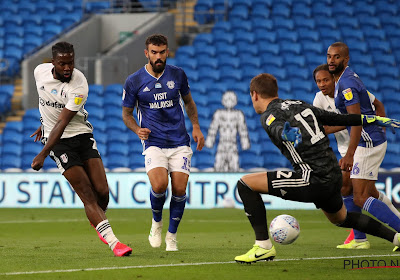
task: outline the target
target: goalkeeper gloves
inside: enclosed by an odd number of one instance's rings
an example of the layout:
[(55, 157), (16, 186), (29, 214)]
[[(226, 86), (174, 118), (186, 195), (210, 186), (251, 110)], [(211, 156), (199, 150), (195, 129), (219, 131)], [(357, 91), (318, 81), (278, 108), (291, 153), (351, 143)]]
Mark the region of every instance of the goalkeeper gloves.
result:
[(292, 142), (293, 143), (295, 148), (302, 142), (302, 136), (299, 128), (295, 127), (291, 127), (289, 122), (285, 122), (284, 127), (282, 132), (281, 137), (283, 140)]
[(368, 124), (375, 124), (379, 126), (386, 127), (391, 127), (394, 134), (394, 128), (399, 128), (400, 126), (400, 121), (395, 119), (390, 119), (390, 118), (373, 115), (361, 115), (363, 125)]

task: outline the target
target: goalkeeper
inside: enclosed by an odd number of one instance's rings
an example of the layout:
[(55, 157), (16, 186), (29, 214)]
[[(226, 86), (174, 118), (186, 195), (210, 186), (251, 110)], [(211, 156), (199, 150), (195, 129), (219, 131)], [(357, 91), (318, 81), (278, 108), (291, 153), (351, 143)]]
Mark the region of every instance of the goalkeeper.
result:
[(235, 258), (236, 262), (247, 263), (273, 259), (276, 255), (276, 251), (269, 238), (265, 207), (260, 194), (267, 194), (279, 197), (286, 200), (314, 203), (316, 207), (322, 210), (331, 223), (344, 228), (354, 228), (361, 231), (388, 240), (398, 247), (400, 240), (400, 222), (389, 223), (390, 217), (382, 217), (381, 221), (388, 224), (397, 231), (390, 229), (384, 224), (368, 216), (361, 213), (347, 211), (341, 196), (342, 174), (335, 155), (329, 145), (329, 140), (324, 132), (323, 125), (369, 126), (374, 125), (396, 128), (400, 127), (400, 122), (384, 117), (360, 115), (342, 115), (323, 110), (298, 100), (283, 100), (278, 97), (278, 86), (275, 77), (269, 74), (260, 74), (252, 79), (250, 86), (251, 99), (256, 113), (261, 114), (261, 123), (274, 144), (279, 148), (281, 152), (292, 164), (294, 171), (280, 171), (253, 173), (244, 176), (237, 182), (237, 188), (244, 205), (244, 209), (254, 231), (256, 240), (253, 248), (246, 253)]

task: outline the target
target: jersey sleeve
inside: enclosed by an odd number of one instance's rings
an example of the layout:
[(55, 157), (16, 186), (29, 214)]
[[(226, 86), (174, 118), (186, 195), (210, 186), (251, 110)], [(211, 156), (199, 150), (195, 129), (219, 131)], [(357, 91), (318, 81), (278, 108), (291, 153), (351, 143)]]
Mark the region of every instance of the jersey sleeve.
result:
[(334, 112), (331, 112), (315, 107), (313, 109), (314, 114), (321, 123), (322, 125), (335, 126), (358, 126), (362, 125), (362, 122), (361, 115), (355, 114), (338, 114)]
[(316, 93), (313, 101), (313, 106), (317, 107), (322, 109), (323, 107), (321, 99), (318, 93)]
[(360, 103), (359, 91), (358, 87), (355, 82), (350, 79), (342, 82), (341, 85), (339, 94), (342, 94), (344, 98), (344, 102), (346, 107), (354, 104)]
[(185, 72), (182, 69), (181, 72), (181, 84), (180, 93), (183, 97), (184, 96), (190, 93), (190, 89), (187, 76)]
[(78, 87), (74, 89), (69, 91), (67, 95), (67, 101), (65, 106), (68, 110), (76, 112), (80, 110), (86, 102), (88, 95), (88, 91), (85, 87), (81, 86), (83, 87)]
[(122, 105), (122, 106), (130, 108), (134, 108), (135, 106), (136, 100), (137, 90), (134, 90), (132, 85), (132, 81), (128, 78), (125, 83), (123, 88)]

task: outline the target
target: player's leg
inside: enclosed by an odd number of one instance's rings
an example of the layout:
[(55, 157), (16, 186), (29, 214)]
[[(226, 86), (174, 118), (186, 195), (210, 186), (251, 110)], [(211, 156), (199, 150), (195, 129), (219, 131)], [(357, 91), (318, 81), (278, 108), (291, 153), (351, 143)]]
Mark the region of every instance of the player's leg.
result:
[(351, 212), (347, 212), (344, 203), (342, 206), (337, 212), (333, 212), (328, 208), (322, 209), (327, 218), (331, 221), (330, 222), (340, 227), (349, 228), (353, 228), (358, 230), (387, 240), (397, 246), (399, 246), (400, 238), (400, 234), (384, 225), (384, 224), (366, 215), (361, 213)]
[(268, 194), (268, 177), (267, 172), (262, 172), (245, 175), (237, 182), (237, 189), (240, 197), (243, 203), (245, 212), (255, 233), (255, 243), (252, 248), (247, 253), (235, 257), (235, 261), (242, 263), (250, 263), (263, 260), (272, 260), (276, 255), (275, 249), (269, 237), (265, 206), (260, 194), (261, 193)]
[(63, 174), (80, 198), (84, 206), (86, 214), (90, 222), (95, 225), (96, 229), (102, 236), (107, 242), (110, 247), (113, 251), (116, 256), (126, 256), (132, 253), (132, 249), (124, 244), (120, 243), (118, 239), (116, 238), (103, 210), (97, 203), (97, 197), (94, 191), (90, 180), (82, 166), (75, 165), (67, 169)]
[(169, 149), (168, 154), (168, 161), (171, 180), (171, 184), (172, 194), (170, 204), (170, 215), (168, 231), (165, 238), (167, 251), (178, 251), (177, 243), (177, 239), (176, 239), (178, 227), (183, 216), (186, 203), (186, 191), (189, 175), (190, 173), (191, 159), (193, 152), (189, 146), (183, 146), (173, 149)]
[(146, 170), (151, 186), (150, 195), (150, 199), (152, 211), (153, 216), (151, 229), (148, 237), (150, 245), (153, 247), (160, 247), (161, 243), (162, 225), (163, 227), (162, 214), (164, 205), (166, 198), (166, 192), (168, 185), (168, 160), (163, 150), (157, 147), (152, 146), (148, 148), (144, 151), (145, 159), (145, 164)]
[[(349, 212), (353, 212), (362, 213), (362, 208), (354, 204), (353, 197), (353, 189), (352, 182), (350, 178), (350, 172), (342, 171), (343, 184), (341, 190), (342, 195), (344, 204), (345, 204), (346, 208)], [(345, 240), (344, 244), (338, 245), (337, 248), (342, 249), (369, 249), (370, 245), (368, 240), (366, 234), (357, 230), (352, 229), (349, 235)]]

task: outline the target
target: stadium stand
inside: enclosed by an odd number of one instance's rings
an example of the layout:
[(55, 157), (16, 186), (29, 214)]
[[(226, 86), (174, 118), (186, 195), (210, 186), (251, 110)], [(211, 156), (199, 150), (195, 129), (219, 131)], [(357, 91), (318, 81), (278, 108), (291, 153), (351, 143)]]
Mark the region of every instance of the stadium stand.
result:
[[(400, 119), (399, 100), (396, 95), (400, 89), (400, 75), (398, 65), (400, 61), (400, 2), (389, 0), (375, 1), (349, 0), (341, 5), (333, 1), (287, 0), (276, 3), (271, 0), (253, 0), (249, 1), (231, 0), (198, 0), (194, 6), (193, 17), (200, 26), (209, 26), (193, 38), (192, 44), (179, 47), (169, 62), (184, 69), (190, 82), (192, 94), (199, 108), (199, 120), (204, 133), (208, 130), (215, 110), (224, 108), (221, 102), (222, 94), (227, 90), (235, 91), (238, 101), (234, 109), (240, 109), (245, 115), (252, 146), (249, 151), (240, 151), (240, 164), (242, 169), (290, 167), (288, 161), (279, 154), (264, 132), (252, 108), (248, 92), (248, 84), (251, 78), (261, 72), (270, 72), (278, 78), (281, 97), (298, 98), (311, 103), (317, 88), (312, 78), (312, 71), (318, 65), (326, 61), (326, 49), (333, 42), (342, 40), (350, 46), (350, 64), (363, 80), (369, 90), (384, 102), (389, 115)], [(54, 0), (20, 1), (2, 1), (0, 5), (0, 75), (10, 77), (18, 75), (23, 57), (80, 21), (84, 15), (101, 13), (110, 9), (110, 1)], [(105, 85), (90, 84), (89, 89), (89, 98), (85, 107), (89, 113), (89, 120), (94, 125), (98, 148), (108, 169), (127, 168), (143, 171), (142, 144), (124, 125), (121, 118), (122, 84)], [(37, 108), (25, 111), (22, 122), (8, 122), (0, 138), (2, 142), (0, 168), (4, 170), (29, 170), (32, 158), (42, 146), (28, 137), (39, 126), (39, 116)], [(394, 136), (388, 134), (388, 150), (382, 168), (389, 169), (397, 167), (400, 159), (399, 133)], [(204, 153), (195, 151), (191, 162), (197, 171), (213, 170), (216, 149), (205, 149)], [(11, 111), (11, 100), (14, 90), (13, 85), (0, 84), (0, 116)], [(152, 10), (152, 1), (141, 0), (141, 5), (148, 10)], [(47, 158), (44, 169), (54, 169), (56, 164)], [(186, 121), (187, 128), (191, 129), (191, 121)], [(197, 145), (193, 141), (192, 149)]]

